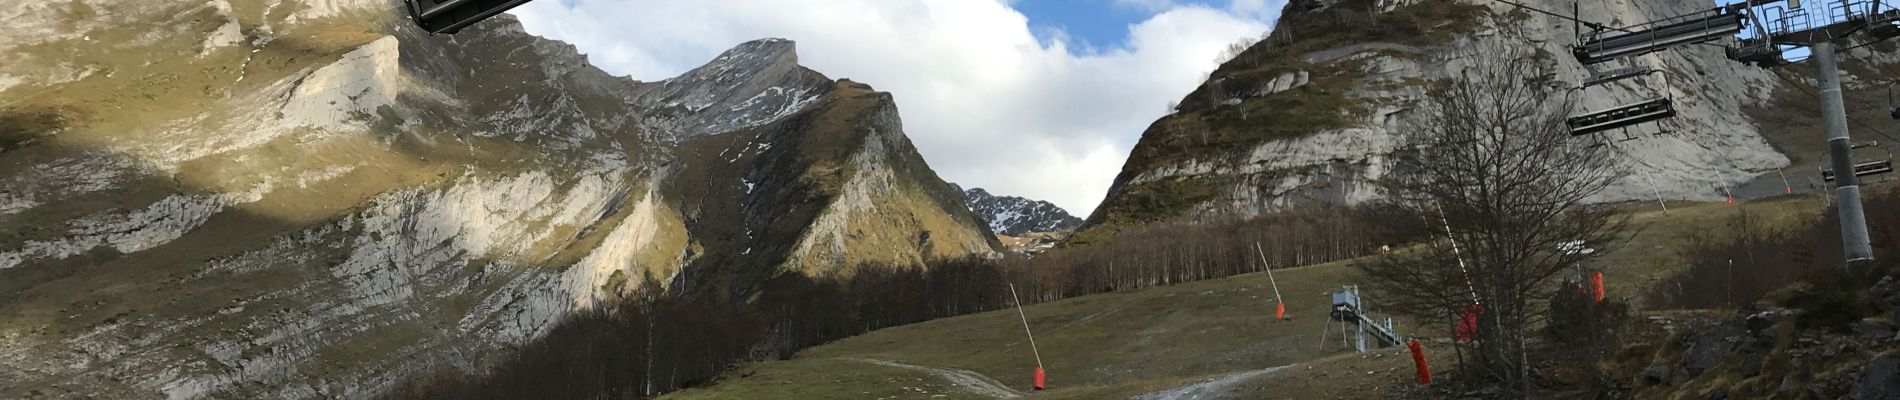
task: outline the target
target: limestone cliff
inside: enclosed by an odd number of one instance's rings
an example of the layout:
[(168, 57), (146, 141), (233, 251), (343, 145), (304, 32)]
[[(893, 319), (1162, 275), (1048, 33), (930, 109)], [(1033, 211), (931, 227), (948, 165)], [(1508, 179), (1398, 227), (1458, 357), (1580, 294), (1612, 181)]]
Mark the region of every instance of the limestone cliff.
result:
[[(430, 36), (404, 24), (393, 3), (382, 0), (28, 1), (0, 4), (0, 122), (0, 398), (95, 396), (113, 398), (355, 398), (378, 393), (409, 374), (441, 364), (467, 368), (538, 335), (569, 313), (648, 282), (687, 292), (698, 278), (743, 295), (760, 279), (784, 272), (829, 273), (865, 260), (907, 263), (996, 252), (984, 229), (910, 148), (888, 97), (798, 66), (794, 43), (778, 39), (745, 43), (677, 79), (643, 83), (603, 73), (570, 46), (529, 35), (505, 15), (451, 36)], [(700, 153), (713, 143), (757, 159), (808, 157), (812, 162), (729, 162)], [(825, 153), (797, 150), (800, 142), (825, 142)], [(772, 235), (740, 239), (758, 226)], [(732, 196), (706, 197), (704, 190), (726, 190)]]

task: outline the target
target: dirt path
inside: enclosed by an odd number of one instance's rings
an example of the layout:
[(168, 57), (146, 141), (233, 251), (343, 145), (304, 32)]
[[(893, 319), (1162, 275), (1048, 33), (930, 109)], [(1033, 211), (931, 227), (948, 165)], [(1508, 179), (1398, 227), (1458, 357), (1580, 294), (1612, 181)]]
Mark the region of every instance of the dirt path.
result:
[(1284, 368), (1285, 366), (1246, 371), (1226, 375), (1218, 378), (1189, 385), (1133, 397), (1132, 400), (1175, 400), (1208, 399), (1216, 398), (1224, 393), (1232, 386)]
[(958, 369), (940, 368), (907, 364), (891, 361), (854, 358), (850, 360), (885, 366), (908, 369), (925, 372), (945, 379), (957, 386), (969, 391), (982, 395), (997, 398), (1014, 398), (1021, 397), (1022, 393), (1009, 388), (1005, 385), (995, 380), (971, 371)]

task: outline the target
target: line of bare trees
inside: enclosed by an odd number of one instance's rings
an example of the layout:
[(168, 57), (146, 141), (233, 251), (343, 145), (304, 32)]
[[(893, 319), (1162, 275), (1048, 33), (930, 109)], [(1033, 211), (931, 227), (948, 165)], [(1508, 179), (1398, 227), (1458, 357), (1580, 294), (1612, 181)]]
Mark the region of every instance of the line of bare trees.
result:
[[(1016, 280), (1025, 297), (1045, 301), (1104, 292), (1134, 289), (1259, 272), (1268, 267), (1290, 267), (1345, 259), (1373, 253), (1380, 246), (1401, 241), (1365, 217), (1359, 208), (1322, 204), (1310, 204), (1256, 217), (1227, 221), (1201, 222), (1188, 221), (1156, 223), (1119, 231), (1103, 242), (1076, 249), (1055, 249), (1028, 261), (1020, 270), (1033, 276)], [(1254, 247), (1259, 244), (1269, 265), (1262, 265)]]

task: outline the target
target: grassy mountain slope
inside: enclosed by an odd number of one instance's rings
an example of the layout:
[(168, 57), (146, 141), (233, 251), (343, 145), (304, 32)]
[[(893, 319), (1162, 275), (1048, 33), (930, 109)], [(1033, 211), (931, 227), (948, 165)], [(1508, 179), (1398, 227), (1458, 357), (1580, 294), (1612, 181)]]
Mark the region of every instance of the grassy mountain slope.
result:
[[(1278, 270), (1274, 275), (1295, 319), (1290, 322), (1271, 322), (1272, 291), (1267, 275), (1258, 274), (1068, 299), (1025, 307), (1052, 389), (1036, 397), (1087, 399), (1123, 398), (1212, 382), (1214, 398), (1384, 398), (1392, 388), (1410, 384), (1411, 359), (1401, 352), (1353, 353), (1337, 341), (1337, 325), (1326, 343), (1319, 338), (1330, 304), (1326, 293), (1359, 280), (1349, 261)], [(1025, 392), (1034, 360), (1016, 310), (1002, 310), (885, 329), (803, 351), (792, 359), (747, 365), (709, 387), (685, 390), (668, 399), (770, 398), (993, 398), (993, 385)], [(1815, 218), (1822, 209), (1821, 198), (1793, 196), (1736, 205), (1674, 202), (1667, 213), (1652, 205), (1627, 205), (1634, 226), (1627, 245), (1601, 259), (1613, 298), (1634, 298), (1659, 278), (1681, 269), (1678, 252), (1696, 236), (1722, 238), (1729, 218), (1744, 206), (1769, 224)], [(1398, 321), (1401, 333), (1439, 339), (1448, 336), (1443, 327), (1420, 330), (1412, 321)], [(1431, 354), (1440, 371), (1450, 367), (1449, 354), (1439, 351)], [(1441, 342), (1428, 342), (1428, 349), (1443, 349)]]

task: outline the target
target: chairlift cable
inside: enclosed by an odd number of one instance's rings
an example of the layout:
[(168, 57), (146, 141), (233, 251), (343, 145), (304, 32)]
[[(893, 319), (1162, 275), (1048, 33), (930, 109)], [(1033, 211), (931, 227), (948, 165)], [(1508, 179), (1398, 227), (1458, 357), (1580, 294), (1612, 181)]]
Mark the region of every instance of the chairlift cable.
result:
[(1584, 20), (1574, 17), (1560, 14), (1529, 6), (1510, 0), (1493, 0), (1495, 1), (1544, 14), (1588, 26), (1594, 29), (1610, 29), (1630, 33), (1635, 32), (1625, 28), (1617, 27)]
[[(1591, 27), (1593, 29), (1606, 30), (1612, 30), (1627, 33), (1635, 33), (1637, 32), (1628, 28), (1593, 22), (1581, 19), (1576, 17), (1568, 16), (1534, 7), (1510, 0), (1492, 0), (1494, 1), (1558, 18)], [(1705, 42), (1689, 43), (1690, 44), (1714, 46), (1726, 49), (1728, 47), (1723, 45)]]

